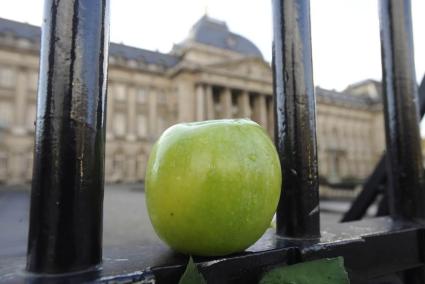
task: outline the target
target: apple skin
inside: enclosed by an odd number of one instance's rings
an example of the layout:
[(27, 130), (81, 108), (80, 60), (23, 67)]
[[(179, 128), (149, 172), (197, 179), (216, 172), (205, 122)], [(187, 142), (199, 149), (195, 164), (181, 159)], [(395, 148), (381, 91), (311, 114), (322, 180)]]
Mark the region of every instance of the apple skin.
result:
[(148, 163), (145, 181), (146, 202), (151, 221), (156, 232), (160, 238), (176, 251), (188, 254), (207, 256), (220, 256), (242, 251), (258, 240), (269, 226), (278, 204), (282, 182), (280, 162), (274, 145), (261, 126), (251, 120), (243, 119), (232, 120), (224, 119), (174, 125), (166, 130), (153, 147)]

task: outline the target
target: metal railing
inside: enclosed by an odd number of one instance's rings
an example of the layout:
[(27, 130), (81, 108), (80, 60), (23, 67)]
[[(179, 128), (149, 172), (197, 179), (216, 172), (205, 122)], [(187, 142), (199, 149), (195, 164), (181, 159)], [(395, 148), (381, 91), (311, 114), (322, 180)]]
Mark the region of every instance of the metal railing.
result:
[[(413, 45), (410, 0), (379, 0), (380, 15), (387, 151), (388, 202), (391, 216), (333, 225), (322, 229), (319, 222), (318, 173), (315, 116), (315, 101), (311, 52), (309, 0), (273, 0), (273, 57), (275, 108), (275, 130), (276, 144), (282, 165), (283, 182), (281, 198), (277, 212), (277, 231), (269, 230), (256, 245), (247, 252), (228, 257), (214, 258), (194, 258), (209, 283), (256, 283), (263, 272), (276, 266), (334, 256), (343, 256), (352, 283), (373, 283), (384, 277), (393, 277), (405, 283), (424, 283), (425, 203), (424, 180), (420, 148), (417, 91), (413, 60)], [(102, 266), (102, 215), (106, 85), (108, 46), (109, 0), (86, 1), (80, 0), (68, 1), (46, 0), (42, 43), (33, 183), (32, 187), (30, 229), (28, 245), (27, 268), (32, 274), (15, 274), (15, 279), (40, 280), (53, 279), (108, 282), (155, 281), (159, 283), (175, 283), (182, 273), (187, 259), (164, 248), (149, 247), (112, 250), (104, 248), (105, 258)], [(116, 256), (128, 259), (125, 265), (109, 261)], [(52, 274), (59, 278), (46, 278), (45, 274)], [(12, 266), (23, 260), (10, 261)]]
[(102, 257), (102, 221), (104, 178), (105, 117), (109, 19), (109, 0), (83, 1), (68, 1), (46, 0), (42, 32), (36, 127), (36, 132), (31, 199), (27, 270), (38, 273), (67, 273), (91, 268), (100, 264)]
[[(344, 222), (359, 220), (365, 216), (366, 212), (371, 205), (377, 201), (379, 195), (381, 199), (379, 203), (377, 215), (380, 216), (389, 214), (388, 201), (388, 194), (386, 188), (387, 177), (386, 170), (386, 153), (381, 158), (376, 167), (369, 177), (366, 180), (361, 191), (352, 203), (350, 208), (344, 215), (341, 221)], [(423, 118), (425, 114), (425, 75), (419, 88), (419, 101), (420, 117)]]

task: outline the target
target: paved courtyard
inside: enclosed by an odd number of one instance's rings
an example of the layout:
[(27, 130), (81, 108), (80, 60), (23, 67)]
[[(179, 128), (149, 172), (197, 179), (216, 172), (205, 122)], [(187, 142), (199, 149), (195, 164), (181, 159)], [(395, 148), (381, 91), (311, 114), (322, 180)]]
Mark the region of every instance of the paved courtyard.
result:
[[(152, 244), (160, 241), (156, 235), (149, 220), (145, 203), (143, 188), (143, 184), (133, 184), (129, 185), (109, 185), (105, 187), (104, 210), (104, 245), (109, 246), (116, 246), (124, 244), (130, 244), (134, 245), (143, 244)], [(16, 256), (25, 255), (28, 225), (29, 205), (29, 186), (20, 186), (18, 187), (0, 187), (0, 258), (3, 256)], [(323, 224), (336, 222), (340, 219), (340, 214), (335, 212), (347, 208), (348, 203), (340, 202), (323, 203), (326, 208), (336, 209), (334, 213), (331, 213), (327, 210), (321, 214)]]

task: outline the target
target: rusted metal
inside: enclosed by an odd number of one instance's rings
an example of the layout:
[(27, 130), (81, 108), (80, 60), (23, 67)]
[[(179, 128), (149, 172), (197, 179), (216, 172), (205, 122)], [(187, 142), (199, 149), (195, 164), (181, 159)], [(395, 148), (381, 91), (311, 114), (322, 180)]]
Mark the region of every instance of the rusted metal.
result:
[(109, 0), (95, 0), (91, 1), (75, 0), (66, 1), (46, 0), (42, 33), (37, 111), (34, 168), (31, 197), (30, 222), (27, 258), (27, 271), (39, 273), (66, 273), (93, 268), (100, 264), (102, 256), (102, 212), (104, 176), (105, 105), (108, 51), (109, 7)]
[(413, 219), (425, 219), (425, 198), (424, 177), (419, 128), (418, 91), (415, 73), (413, 50), (413, 41), (411, 7), (410, 0), (380, 0), (380, 16), (382, 59), (385, 120), (387, 152), (388, 178), (387, 186), (389, 197), (389, 206), (392, 216)]
[(273, 0), (273, 33), (274, 37), (273, 50), (273, 70), (275, 101), (275, 141), (282, 166), (283, 183), (281, 196), (277, 212), (277, 233), (285, 237), (310, 239), (320, 237), (317, 152), (316, 139), (315, 100), (313, 82), (310, 25), (310, 8), (308, 0)]

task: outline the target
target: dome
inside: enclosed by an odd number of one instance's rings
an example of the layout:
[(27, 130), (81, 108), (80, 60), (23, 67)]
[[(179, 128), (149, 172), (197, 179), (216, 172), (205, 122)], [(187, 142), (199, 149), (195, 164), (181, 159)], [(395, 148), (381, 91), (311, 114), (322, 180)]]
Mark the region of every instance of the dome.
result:
[(249, 56), (263, 58), (261, 53), (257, 46), (254, 45), (251, 41), (244, 37), (237, 34), (231, 32), (228, 28), (225, 22), (214, 19), (209, 17), (205, 14), (192, 28), (189, 37), (190, 40), (215, 47), (233, 51), (242, 54)]

